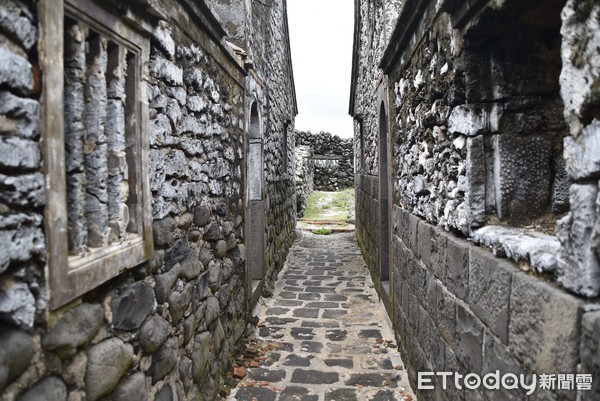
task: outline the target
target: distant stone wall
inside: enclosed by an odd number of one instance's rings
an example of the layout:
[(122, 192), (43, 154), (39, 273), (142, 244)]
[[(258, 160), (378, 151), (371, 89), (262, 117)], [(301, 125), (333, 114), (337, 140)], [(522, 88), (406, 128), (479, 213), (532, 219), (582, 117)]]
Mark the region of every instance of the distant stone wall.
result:
[(300, 145), (295, 147), (295, 171), (297, 208), (297, 215), (299, 218), (303, 217), (307, 204), (308, 198), (314, 189), (314, 175), (315, 171), (314, 162), (314, 155), (313, 150), (310, 146)]
[(335, 135), (323, 132), (316, 134), (309, 132), (296, 131), (296, 146), (302, 145), (312, 147), (314, 152), (315, 167), (314, 176), (314, 189), (322, 191), (336, 191), (347, 188), (351, 188), (354, 184), (354, 159), (353, 144), (351, 139), (342, 139)]
[[(65, 147), (69, 156), (76, 150), (88, 155), (105, 148), (104, 130), (144, 126), (147, 154), (143, 167), (150, 175), (146, 183), (124, 165), (124, 159), (139, 157), (144, 145), (127, 143), (126, 157), (117, 152), (96, 160), (102, 166), (85, 166), (84, 181), (103, 209), (111, 205), (105, 196), (107, 180), (118, 176), (122, 197), (147, 195), (129, 182), (148, 188), (151, 220), (149, 244), (152, 256), (143, 263), (130, 265), (126, 254), (116, 263), (106, 261), (90, 278), (99, 285), (70, 301), (50, 306), (56, 295), (47, 278), (53, 268), (46, 263), (54, 251), (48, 245), (49, 222), (44, 223), (49, 188), (42, 167), (42, 150), (58, 144), (47, 142), (51, 132), (42, 130), (40, 99), (52, 78), (42, 66), (48, 57), (59, 60), (63, 54), (41, 54), (50, 43), (41, 43), (41, 30), (50, 27), (38, 18), (52, 14), (54, 1), (7, 0), (0, 5), (0, 160), (0, 399), (64, 401), (207, 400), (218, 399), (225, 372), (230, 371), (233, 354), (238, 351), (251, 316), (247, 289), (244, 184), (247, 69), (223, 39), (226, 33), (204, 2), (180, 1), (151, 2), (134, 0), (119, 2), (97, 0), (76, 2), (110, 14), (111, 25), (98, 29), (77, 22), (78, 14), (65, 18), (65, 84), (75, 89), (65, 92)], [(269, 246), (263, 251), (270, 255), (270, 267), (282, 266), (295, 226), (293, 163), (282, 160), (294, 142), (283, 134), (284, 121), (292, 132), (295, 112), (289, 57), (280, 53), (282, 41), (288, 40), (284, 20), (285, 2), (281, 2), (269, 17), (272, 26), (264, 38), (254, 37), (264, 33), (245, 31), (255, 43), (266, 42), (274, 64), (260, 72), (274, 94), (264, 121), (270, 120), (265, 165)], [(110, 31), (126, 15), (126, 23), (145, 37), (149, 53), (136, 69), (127, 70), (141, 97), (125, 97), (115, 82), (126, 75), (117, 66), (132, 57), (100, 32)], [(133, 99), (148, 105), (145, 112), (121, 118), (105, 118), (105, 111)], [(67, 197), (81, 193), (72, 177), (77, 168), (67, 164)], [(70, 136), (72, 127), (87, 131), (80, 141)], [(57, 221), (65, 225), (80, 221), (68, 215)], [(289, 166), (288, 176), (275, 181), (283, 165)], [(103, 281), (104, 272), (111, 267), (117, 273)], [(82, 115), (99, 123), (82, 124)], [(254, 14), (246, 18), (259, 25)], [(89, 108), (89, 101), (97, 102), (98, 107)], [(139, 215), (131, 209), (131, 220)], [(73, 257), (63, 255), (70, 265)], [(95, 12), (89, 19), (101, 18)]]
[[(503, 372), (533, 374), (568, 372), (600, 376), (599, 338), (591, 333), (600, 326), (597, 298), (600, 288), (598, 237), (598, 182), (600, 162), (589, 150), (598, 148), (598, 80), (600, 65), (592, 44), (598, 42), (600, 6), (588, 0), (568, 0), (541, 4), (534, 1), (464, 2), (419, 0), (399, 6), (397, 2), (366, 0), (357, 2), (351, 112), (355, 119), (355, 141), (357, 172), (357, 238), (376, 285), (396, 327), (398, 340), (414, 389), (418, 372)], [(503, 390), (493, 393), (450, 386), (446, 391), (437, 379), (434, 390), (416, 391), (422, 400), (525, 399), (524, 392)], [(594, 400), (600, 396), (600, 385), (594, 385), (591, 391), (558, 390), (554, 392), (538, 389), (530, 399), (559, 400)], [(398, 15), (390, 33), (388, 15)], [(507, 27), (505, 20), (520, 21)]]

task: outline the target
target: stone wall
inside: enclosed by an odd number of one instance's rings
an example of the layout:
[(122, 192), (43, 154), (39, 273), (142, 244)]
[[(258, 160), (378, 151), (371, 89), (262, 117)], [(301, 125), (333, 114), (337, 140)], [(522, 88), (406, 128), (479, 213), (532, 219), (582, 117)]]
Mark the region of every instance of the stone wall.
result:
[[(231, 368), (232, 355), (239, 349), (250, 317), (245, 260), (245, 179), (246, 86), (248, 67), (223, 40), (226, 33), (203, 2), (166, 1), (164, 7), (155, 2), (90, 2), (107, 13), (115, 12), (112, 21), (126, 14), (128, 23), (147, 33), (150, 51), (140, 81), (142, 101), (148, 103), (148, 115), (127, 116), (128, 123), (148, 124), (149, 187), (152, 207), (153, 258), (130, 269), (116, 266), (121, 273), (60, 308), (48, 307), (53, 295), (47, 277), (46, 259), (51, 251), (45, 244), (44, 212), (46, 189), (39, 139), (50, 135), (41, 128), (40, 95), (50, 79), (41, 65), (43, 44), (38, 29), (45, 30), (44, 19), (53, 3), (10, 0), (0, 6), (1, 57), (0, 154), (0, 325), (0, 399), (5, 400), (179, 400), (216, 399), (223, 384), (223, 373)], [(267, 154), (283, 154), (282, 114), (286, 115), (292, 133), (295, 110), (289, 56), (275, 50), (275, 43), (287, 43), (283, 4), (269, 18), (276, 35), (263, 38), (279, 70), (266, 68), (261, 72), (273, 94), (268, 117), (274, 120), (268, 139), (279, 145), (268, 145)], [(265, 252), (277, 255), (277, 262), (282, 265), (294, 223), (293, 178), (288, 178), (268, 185), (269, 249)], [(67, 35), (77, 34), (64, 43), (86, 43), (88, 31), (70, 23)], [(278, 171), (281, 160), (267, 155), (264, 171)], [(65, 96), (65, 111), (82, 109), (82, 102)], [(101, 78), (112, 73), (99, 63), (88, 73)], [(258, 43), (262, 32), (249, 32), (248, 36)], [(78, 144), (67, 137), (66, 149)]]
[(314, 189), (314, 175), (315, 171), (314, 162), (314, 155), (313, 150), (310, 146), (300, 145), (295, 146), (295, 169), (296, 191), (297, 207), (296, 205), (297, 217), (301, 218), (307, 205), (308, 198)]
[(297, 113), (293, 75), (291, 68), (291, 54), (289, 46), (286, 2), (274, 2), (266, 4), (248, 1), (252, 10), (253, 20), (249, 45), (249, 56), (255, 63), (260, 76), (267, 86), (267, 105), (268, 109), (264, 135), (264, 145), (265, 215), (265, 281), (263, 295), (271, 295), (278, 272), (282, 269), (289, 249), (293, 241), (296, 222), (296, 200), (294, 176), (294, 117)]
[(352, 139), (344, 139), (326, 132), (321, 132), (317, 134), (313, 134), (310, 132), (296, 131), (296, 145), (309, 146), (313, 148), (315, 161), (314, 182), (314, 189), (321, 191), (337, 191), (343, 189), (352, 187), (354, 183), (354, 172), (353, 161), (354, 157)]
[[(598, 346), (599, 336), (590, 334), (597, 323), (597, 316), (587, 311), (598, 307), (583, 297), (597, 297), (598, 250), (594, 247), (597, 228), (598, 161), (586, 149), (593, 148), (598, 133), (595, 82), (600, 67), (591, 59), (592, 45), (600, 32), (597, 22), (599, 7), (588, 1), (554, 1), (540, 6), (535, 2), (507, 1), (471, 4), (448, 1), (422, 1), (397, 9), (398, 3), (357, 1), (352, 89), (349, 112), (355, 117), (355, 143), (357, 166), (357, 237), (379, 291), (395, 322), (398, 338), (415, 389), (418, 371), (457, 371), (463, 373), (518, 372), (542, 374), (573, 373), (591, 373), (596, 381), (599, 363), (593, 355)], [(417, 391), (424, 400), (525, 399), (517, 390), (491, 394), (451, 388), (443, 392), (438, 381), (434, 392)], [(577, 391), (538, 392), (528, 399), (576, 400)], [(385, 15), (399, 15), (391, 35), (386, 30)], [(596, 399), (598, 386), (591, 391), (579, 391), (582, 399)], [(380, 178), (389, 182), (388, 196)]]

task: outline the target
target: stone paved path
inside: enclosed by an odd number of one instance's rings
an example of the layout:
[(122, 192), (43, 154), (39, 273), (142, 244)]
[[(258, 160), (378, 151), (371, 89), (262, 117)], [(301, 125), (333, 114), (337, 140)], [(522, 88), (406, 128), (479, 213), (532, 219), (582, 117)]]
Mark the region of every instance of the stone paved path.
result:
[(295, 244), (279, 277), (274, 297), (260, 300), (255, 311), (260, 320), (257, 341), (250, 349), (246, 363), (248, 375), (231, 394), (228, 400), (251, 401), (328, 401), (363, 400), (392, 401), (414, 400), (399, 353), (396, 349), (390, 324), (383, 307), (379, 302), (360, 253), (353, 233), (343, 233), (326, 236), (318, 236), (304, 231), (302, 239)]

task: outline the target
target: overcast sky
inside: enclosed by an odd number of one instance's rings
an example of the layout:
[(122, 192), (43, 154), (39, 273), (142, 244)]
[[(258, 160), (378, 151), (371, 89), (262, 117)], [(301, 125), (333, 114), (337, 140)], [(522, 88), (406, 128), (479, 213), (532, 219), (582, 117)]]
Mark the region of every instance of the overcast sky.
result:
[(315, 132), (327, 131), (342, 137), (351, 137), (353, 133), (352, 119), (348, 114), (353, 33), (353, 0), (287, 0), (288, 17), (295, 85), (299, 113), (295, 121), (296, 129)]

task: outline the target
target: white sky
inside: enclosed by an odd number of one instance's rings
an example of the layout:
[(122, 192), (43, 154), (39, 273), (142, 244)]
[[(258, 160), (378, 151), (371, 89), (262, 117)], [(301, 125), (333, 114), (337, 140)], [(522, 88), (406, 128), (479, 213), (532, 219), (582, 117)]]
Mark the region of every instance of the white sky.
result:
[(353, 33), (353, 0), (288, 0), (287, 2), (291, 49), (296, 93), (298, 104), (298, 115), (295, 121), (295, 127), (299, 130), (316, 132), (325, 131), (343, 137), (353, 137), (353, 126), (352, 119), (348, 114)]

